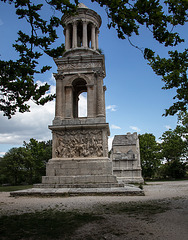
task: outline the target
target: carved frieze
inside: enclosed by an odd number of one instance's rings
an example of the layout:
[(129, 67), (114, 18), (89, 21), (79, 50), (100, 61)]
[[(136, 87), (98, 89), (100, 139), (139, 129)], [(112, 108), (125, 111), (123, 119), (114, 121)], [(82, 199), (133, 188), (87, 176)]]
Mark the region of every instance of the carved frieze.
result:
[(102, 157), (103, 155), (103, 150), (102, 131), (100, 130), (68, 130), (70, 131), (55, 132), (56, 136), (56, 144), (55, 151), (56, 157), (64, 158), (85, 157)]
[(95, 68), (102, 67), (102, 66), (101, 62), (91, 62), (87, 63), (79, 62), (77, 63), (70, 63), (59, 65), (58, 64), (58, 69), (61, 70), (65, 70), (78, 69), (91, 68)]

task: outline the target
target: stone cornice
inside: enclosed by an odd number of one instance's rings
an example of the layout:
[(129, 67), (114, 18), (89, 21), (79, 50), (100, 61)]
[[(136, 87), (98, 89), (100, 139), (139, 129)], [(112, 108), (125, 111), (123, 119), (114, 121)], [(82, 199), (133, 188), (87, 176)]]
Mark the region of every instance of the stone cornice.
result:
[(84, 8), (78, 8), (77, 11), (78, 14), (73, 15), (75, 16), (69, 15), (67, 14), (63, 15), (62, 19), (61, 19), (62, 21), (65, 25), (73, 22), (74, 21), (86, 21), (91, 22), (96, 24), (99, 29), (102, 23), (101, 17), (94, 11), (90, 9)]

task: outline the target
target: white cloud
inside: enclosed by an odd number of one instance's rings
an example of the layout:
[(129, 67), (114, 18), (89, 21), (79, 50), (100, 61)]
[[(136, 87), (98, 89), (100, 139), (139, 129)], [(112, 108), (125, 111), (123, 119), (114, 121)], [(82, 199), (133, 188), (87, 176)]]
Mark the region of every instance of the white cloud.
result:
[(110, 105), (106, 107), (106, 110), (115, 111), (117, 111), (117, 106), (115, 105)]
[(138, 127), (134, 126), (130, 126), (131, 129), (135, 131), (140, 132), (141, 131)]
[(85, 92), (81, 94), (80, 93), (79, 98), (78, 111), (79, 117), (86, 117), (87, 115), (87, 95)]
[(55, 78), (53, 74), (52, 72), (51, 77), (49, 80), (51, 82), (53, 82), (53, 85), (56, 81)]
[(6, 152), (0, 152), (0, 157), (3, 157), (4, 156)]
[(164, 140), (159, 139), (158, 138), (157, 143), (161, 144), (163, 141)]
[(111, 127), (111, 129), (121, 129), (121, 127), (117, 126), (112, 124)]
[[(1, 121), (0, 128), (0, 144), (23, 145), (23, 141), (29, 142), (30, 138), (34, 138), (40, 141), (46, 141), (52, 138), (51, 132), (48, 128), (48, 125), (52, 125), (52, 121), (55, 115), (55, 100), (45, 104), (44, 106), (39, 106), (31, 101), (29, 101), (30, 108), (30, 112), (20, 113), (19, 112), (10, 119), (4, 117), (2, 112), (0, 112), (0, 117)], [(86, 94), (82, 94), (78, 97), (80, 98), (79, 105), (79, 111), (81, 116), (87, 116), (87, 98)], [(54, 94), (55, 92), (55, 85), (51, 85), (49, 93)], [(39, 81), (37, 81), (38, 85), (43, 84)]]
[(165, 125), (165, 127), (167, 130), (171, 129), (171, 126), (167, 125)]
[[(49, 102), (42, 106), (37, 105), (31, 101), (27, 102), (30, 106), (30, 112), (20, 113), (19, 112), (10, 119), (4, 116), (2, 112), (0, 114), (1, 121), (0, 128), (0, 144), (11, 144), (22, 145), (24, 141), (28, 142), (30, 138), (34, 138), (40, 141), (46, 141), (50, 139), (51, 139), (51, 132), (48, 128), (48, 125), (51, 125), (55, 114), (55, 100), (50, 102)], [(54, 93), (54, 86), (51, 86), (50, 91), (50, 93)]]
[(112, 147), (112, 141), (113, 143), (114, 136), (110, 137), (108, 137), (108, 151), (110, 151)]

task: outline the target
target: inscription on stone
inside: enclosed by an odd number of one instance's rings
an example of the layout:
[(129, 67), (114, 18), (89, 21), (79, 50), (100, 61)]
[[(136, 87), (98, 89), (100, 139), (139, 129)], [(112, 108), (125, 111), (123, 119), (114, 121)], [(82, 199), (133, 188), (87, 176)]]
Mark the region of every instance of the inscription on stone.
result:
[(59, 132), (56, 132), (56, 138), (57, 136), (55, 152), (57, 157), (63, 158), (84, 157), (102, 157), (103, 155), (102, 133), (102, 131), (98, 130), (74, 130), (70, 131)]

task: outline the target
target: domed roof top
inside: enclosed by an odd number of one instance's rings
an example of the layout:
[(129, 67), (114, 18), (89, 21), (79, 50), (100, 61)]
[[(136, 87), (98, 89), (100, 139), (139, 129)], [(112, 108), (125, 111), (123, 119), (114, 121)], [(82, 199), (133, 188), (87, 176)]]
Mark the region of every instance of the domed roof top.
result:
[(81, 3), (79, 3), (78, 6), (78, 8), (87, 8), (88, 10), (88, 8), (85, 4)]

